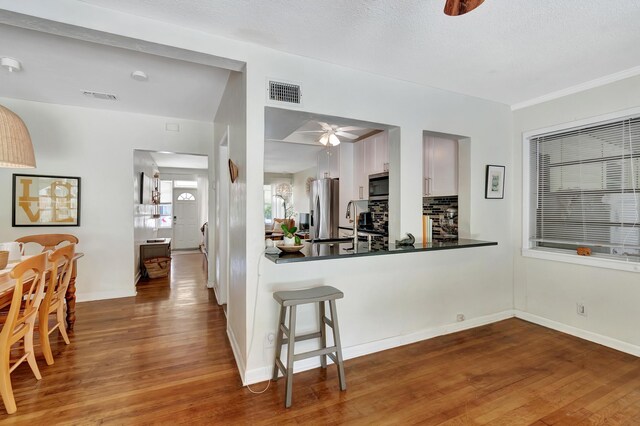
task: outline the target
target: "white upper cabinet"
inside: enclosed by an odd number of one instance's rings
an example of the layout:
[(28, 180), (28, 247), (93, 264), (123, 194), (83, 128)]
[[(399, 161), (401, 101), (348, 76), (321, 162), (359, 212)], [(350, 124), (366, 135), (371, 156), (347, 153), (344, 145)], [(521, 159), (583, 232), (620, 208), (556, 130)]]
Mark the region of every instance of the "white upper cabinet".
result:
[(368, 177), (366, 169), (366, 158), (364, 145), (361, 141), (354, 144), (354, 176), (353, 180), (354, 184), (353, 199), (368, 199)]
[(458, 195), (458, 141), (456, 140), (430, 136), (424, 136), (424, 144), (423, 195), (432, 197), (436, 196)]
[(389, 157), (388, 152), (388, 143), (387, 132), (382, 132), (363, 141), (365, 144), (365, 150), (367, 153), (368, 174), (376, 174), (386, 172), (388, 172)]
[(354, 144), (354, 199), (368, 199), (368, 183), (369, 175), (388, 172), (389, 162), (389, 156), (387, 132), (382, 132)]

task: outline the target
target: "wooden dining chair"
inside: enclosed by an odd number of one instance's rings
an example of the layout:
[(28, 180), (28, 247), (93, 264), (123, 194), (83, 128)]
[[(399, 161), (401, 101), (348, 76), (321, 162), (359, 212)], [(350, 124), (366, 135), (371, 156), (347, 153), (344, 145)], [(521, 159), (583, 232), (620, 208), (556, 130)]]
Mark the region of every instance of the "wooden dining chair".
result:
[(34, 235), (30, 235), (18, 238), (15, 241), (22, 244), (22, 254), (24, 255), (26, 244), (33, 243), (40, 245), (42, 247), (41, 252), (49, 250), (55, 250), (56, 247), (62, 243), (67, 242), (71, 244), (77, 244), (79, 241), (77, 237), (71, 234), (38, 234)]
[[(69, 244), (58, 249), (49, 255), (48, 260), (52, 266), (47, 283), (47, 288), (42, 303), (40, 304), (38, 317), (39, 321), (39, 332), (40, 340), (45, 359), (48, 365), (54, 364), (53, 356), (50, 344), (49, 335), (57, 328), (62, 336), (67, 346), (70, 342), (66, 331), (65, 318), (65, 295), (72, 275), (73, 259), (75, 252), (75, 244)], [(52, 313), (56, 313), (56, 323), (53, 327), (49, 328), (49, 318)]]
[[(9, 277), (15, 281), (14, 293), (7, 316), (3, 318), (5, 322), (0, 333), (0, 354), (2, 358), (0, 368), (0, 393), (8, 414), (14, 413), (17, 409), (11, 383), (10, 374), (26, 359), (37, 380), (42, 379), (37, 365), (34, 351), (33, 338), (36, 316), (40, 304), (43, 298), (44, 284), (44, 276), (46, 272), (47, 255), (43, 253), (32, 257), (17, 264), (10, 273)], [(10, 358), (12, 345), (20, 341), (24, 341), (24, 353), (12, 366)]]

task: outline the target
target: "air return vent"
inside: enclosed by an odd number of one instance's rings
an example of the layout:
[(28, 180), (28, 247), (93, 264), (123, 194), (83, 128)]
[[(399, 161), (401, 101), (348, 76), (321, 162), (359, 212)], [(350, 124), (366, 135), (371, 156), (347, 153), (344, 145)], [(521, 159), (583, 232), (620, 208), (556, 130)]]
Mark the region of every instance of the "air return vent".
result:
[(297, 84), (281, 82), (270, 80), (268, 82), (268, 96), (270, 101), (290, 103), (293, 104), (301, 104), (301, 87)]
[(90, 91), (84, 91), (82, 92), (85, 96), (103, 100), (111, 100), (116, 101), (117, 99), (116, 95), (114, 94), (103, 93)]

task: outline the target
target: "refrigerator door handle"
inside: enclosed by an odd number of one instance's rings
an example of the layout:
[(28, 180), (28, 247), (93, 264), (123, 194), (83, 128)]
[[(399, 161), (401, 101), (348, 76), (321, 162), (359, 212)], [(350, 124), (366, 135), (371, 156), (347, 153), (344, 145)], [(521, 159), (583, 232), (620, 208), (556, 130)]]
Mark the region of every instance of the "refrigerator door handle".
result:
[(316, 215), (315, 222), (316, 225), (314, 238), (319, 238), (321, 222), (320, 196), (316, 195), (315, 202), (315, 211)]

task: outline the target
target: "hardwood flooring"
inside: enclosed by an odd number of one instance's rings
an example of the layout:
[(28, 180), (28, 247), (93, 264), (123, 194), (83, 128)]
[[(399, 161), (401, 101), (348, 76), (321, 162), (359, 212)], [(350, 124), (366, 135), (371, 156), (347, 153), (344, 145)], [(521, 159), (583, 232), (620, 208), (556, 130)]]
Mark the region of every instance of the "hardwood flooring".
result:
[(295, 374), (292, 409), (284, 409), (284, 380), (279, 380), (264, 394), (254, 395), (242, 387), (225, 331), (225, 317), (211, 290), (205, 289), (201, 254), (185, 254), (173, 257), (173, 277), (140, 284), (135, 298), (78, 303), (76, 328), (67, 347), (57, 333), (51, 335), (55, 364), (47, 367), (39, 349), (37, 355), (43, 379), (37, 382), (26, 364), (11, 374), (19, 412), (10, 416), (0, 407), (0, 424), (318, 424), (535, 425), (640, 424), (640, 359), (516, 319), (505, 321), (346, 361), (347, 392), (339, 392), (335, 366)]

